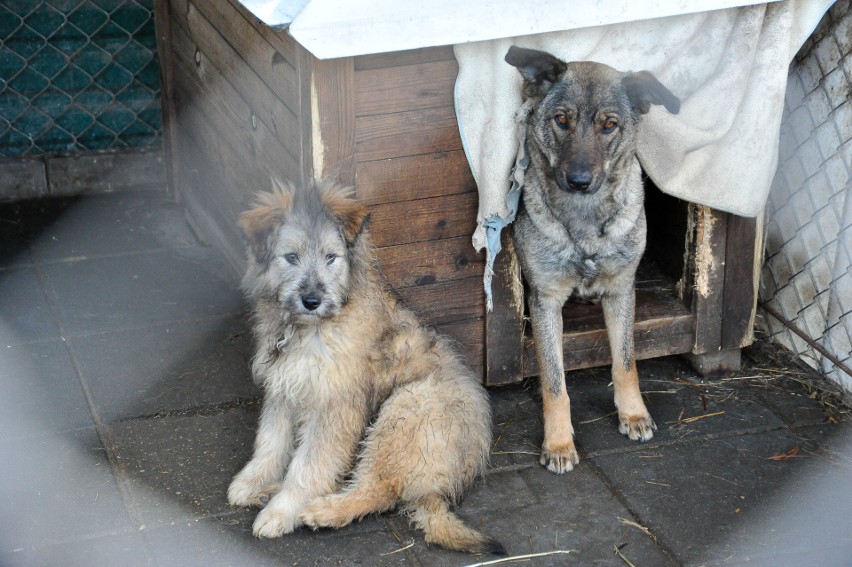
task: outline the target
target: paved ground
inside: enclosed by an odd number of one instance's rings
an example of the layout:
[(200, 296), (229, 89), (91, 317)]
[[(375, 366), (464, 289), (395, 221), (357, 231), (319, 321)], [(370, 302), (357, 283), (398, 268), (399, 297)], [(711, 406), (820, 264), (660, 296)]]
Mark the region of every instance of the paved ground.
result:
[[(228, 481), (250, 455), (259, 396), (248, 375), (249, 339), (237, 286), (215, 251), (200, 245), (186, 224), (179, 206), (152, 192), (101, 196), (0, 207), (0, 565), (394, 565), (455, 566), (490, 560), (430, 548), (402, 516), (387, 514), (335, 532), (304, 530), (271, 542), (254, 539), (249, 532), (254, 511), (229, 508), (224, 497)], [(852, 503), (852, 418), (823, 387), (824, 383), (768, 345), (757, 345), (741, 374), (702, 383), (679, 358), (667, 358), (639, 364), (649, 407), (660, 429), (652, 442), (638, 445), (617, 434), (606, 368), (572, 373), (568, 377), (582, 462), (574, 472), (558, 478), (537, 465), (537, 448), (543, 433), (535, 383), (492, 390), (495, 438), (491, 470), (458, 508), (464, 518), (501, 540), (512, 555), (545, 554), (522, 565), (852, 565), (852, 533), (847, 522)]]

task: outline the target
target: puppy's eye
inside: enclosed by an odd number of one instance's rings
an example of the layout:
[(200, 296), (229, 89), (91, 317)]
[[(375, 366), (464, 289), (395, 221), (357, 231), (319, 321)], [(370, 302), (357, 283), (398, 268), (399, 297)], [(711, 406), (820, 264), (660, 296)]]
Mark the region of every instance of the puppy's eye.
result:
[(299, 258), (298, 254), (294, 253), (288, 253), (283, 256), (286, 261), (291, 265), (295, 265), (299, 262)]
[(326, 263), (327, 265), (331, 265), (338, 258), (337, 254), (331, 253), (330, 253), (325, 256)]
[(554, 117), (554, 121), (561, 129), (566, 129), (568, 125), (568, 118), (566, 114), (559, 112)]
[(603, 125), (602, 130), (606, 133), (610, 133), (618, 128), (618, 122), (613, 119), (608, 119)]

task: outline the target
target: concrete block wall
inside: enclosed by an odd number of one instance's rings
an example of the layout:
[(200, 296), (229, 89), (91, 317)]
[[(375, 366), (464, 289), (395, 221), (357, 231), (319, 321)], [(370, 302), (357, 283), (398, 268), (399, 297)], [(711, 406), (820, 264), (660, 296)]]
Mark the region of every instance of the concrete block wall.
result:
[[(852, 367), (852, 180), (852, 56), (852, 1), (837, 0), (791, 64), (782, 126), (778, 168), (766, 208), (766, 255), (761, 277), (760, 297), (765, 304), (824, 348), (845, 367)], [(799, 355), (812, 366), (823, 370), (828, 377), (852, 394), (852, 376), (768, 313), (763, 321), (771, 336)]]

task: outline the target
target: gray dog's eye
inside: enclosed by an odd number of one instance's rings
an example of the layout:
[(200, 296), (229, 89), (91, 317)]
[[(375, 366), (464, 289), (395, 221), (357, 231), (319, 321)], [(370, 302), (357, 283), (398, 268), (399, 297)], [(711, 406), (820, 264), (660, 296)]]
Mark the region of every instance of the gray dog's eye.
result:
[(338, 257), (335, 253), (330, 253), (325, 256), (326, 263), (327, 265), (331, 265)]
[(606, 133), (610, 133), (614, 131), (614, 130), (618, 128), (618, 122), (614, 119), (608, 119), (603, 125), (602, 130)]
[(566, 129), (568, 125), (568, 118), (566, 114), (560, 112), (555, 115), (553, 119), (558, 126), (563, 129)]
[(291, 265), (295, 265), (299, 262), (299, 258), (298, 254), (294, 253), (288, 253), (283, 256), (286, 261)]

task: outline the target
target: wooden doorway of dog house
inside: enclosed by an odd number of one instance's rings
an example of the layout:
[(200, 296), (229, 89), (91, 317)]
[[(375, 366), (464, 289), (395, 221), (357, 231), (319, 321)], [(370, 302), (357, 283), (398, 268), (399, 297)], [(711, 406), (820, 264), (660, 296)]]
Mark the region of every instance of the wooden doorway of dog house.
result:
[[(170, 183), (200, 236), (224, 252), (238, 276), (244, 267), (244, 246), (236, 224), (239, 213), (249, 207), (255, 192), (269, 188), (271, 175), (298, 183), (312, 176), (332, 177), (351, 186), (372, 212), (371, 233), (389, 284), (423, 321), (456, 340), (472, 367), (488, 385), (511, 383), (536, 374), (532, 340), (525, 325), (523, 287), (511, 250), (498, 256), (494, 311), (486, 311), (482, 280), (485, 259), (471, 245), (477, 215), (477, 189), (464, 154), (455, 115), (453, 89), (458, 70), (452, 47), (443, 45), (360, 52), (320, 59), (315, 50), (330, 47), (320, 33), (309, 50), (284, 24), (271, 24), (260, 17), (268, 2), (244, 0), (156, 0), (155, 7), (164, 99), (164, 136)], [(647, 199), (650, 233), (637, 296), (636, 353), (639, 358), (685, 353), (703, 355), (696, 360), (707, 368), (736, 365), (739, 347), (750, 341), (755, 300), (756, 262), (759, 250), (754, 222), (674, 200), (649, 186)], [(566, 370), (609, 363), (609, 353), (600, 306), (568, 304), (565, 309)], [(346, 40), (339, 47), (353, 51), (357, 46)], [(332, 26), (332, 36), (349, 38)]]
[[(648, 244), (636, 277), (636, 312), (634, 337), (637, 360), (676, 354), (687, 355), (697, 370), (703, 373), (738, 369), (740, 364), (740, 349), (752, 342), (761, 249), (759, 221), (688, 203), (664, 194), (646, 177), (646, 214), (648, 218)], [(534, 341), (527, 323), (524, 283), (509, 235), (503, 234), (504, 253), (497, 257), (493, 282), (494, 310), (486, 315), (486, 382), (491, 385), (510, 383), (538, 374)], [(611, 356), (601, 305), (570, 301), (563, 307), (563, 346), (565, 370), (611, 364)]]

